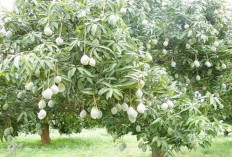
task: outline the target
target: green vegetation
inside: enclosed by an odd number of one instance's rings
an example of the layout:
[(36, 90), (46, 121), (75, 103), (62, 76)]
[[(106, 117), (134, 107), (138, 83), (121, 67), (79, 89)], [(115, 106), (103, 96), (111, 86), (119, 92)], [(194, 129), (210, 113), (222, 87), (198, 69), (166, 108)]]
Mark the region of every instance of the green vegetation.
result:
[[(42, 147), (38, 145), (37, 137), (32, 141), (19, 138), (19, 142), (35, 146), (36, 152), (33, 147), (24, 146), (22, 150), (30, 148), (32, 156), (47, 156), (43, 151), (53, 155), (68, 156), (125, 156), (139, 154), (147, 156), (151, 153), (144, 154), (130, 149), (130, 147), (137, 149), (137, 145), (144, 151), (152, 149), (152, 157), (167, 157), (172, 156), (183, 148), (191, 150), (199, 146), (203, 148), (209, 147), (212, 139), (225, 128), (222, 120), (230, 121), (231, 105), (232, 54), (231, 21), (223, 0), (197, 0), (189, 2), (181, 0), (68, 0), (16, 0), (15, 10), (8, 12), (4, 12), (1, 19), (0, 32), (0, 140), (9, 142), (8, 147), (14, 152), (11, 141), (20, 133), (41, 135), (41, 143), (46, 145), (53, 143), (50, 147)], [(108, 134), (112, 136), (118, 145), (116, 146), (113, 141), (108, 139), (109, 136), (99, 137), (88, 131), (88, 140), (81, 135), (76, 139), (72, 139), (53, 137), (54, 141), (50, 139), (49, 129), (52, 128), (63, 134), (80, 133), (82, 129), (99, 128), (99, 126), (106, 128)], [(131, 139), (121, 140), (128, 133), (136, 136)], [(123, 152), (128, 146), (129, 150), (122, 155), (116, 148)], [(19, 151), (20, 156), (28, 156)], [(53, 151), (53, 147), (59, 152)], [(90, 150), (95, 154), (89, 154)], [(3, 143), (6, 149), (7, 144)], [(73, 150), (77, 151), (72, 154)]]
[[(146, 157), (150, 155), (150, 150), (145, 153), (137, 147), (138, 143), (135, 136), (128, 135), (123, 138), (128, 147), (124, 152), (120, 152), (116, 143), (114, 143), (112, 137), (103, 129), (97, 129), (95, 130), (85, 130), (80, 134), (74, 134), (70, 136), (64, 135), (60, 136), (57, 131), (52, 130), (51, 136), (53, 139), (52, 144), (45, 147), (42, 146), (38, 135), (29, 135), (25, 136), (23, 134), (16, 139), (17, 143), (21, 143), (23, 144), (22, 148), (18, 149), (17, 153), (17, 157), (68, 157), (72, 156), (79, 157), (87, 157), (91, 156), (96, 157), (133, 157)], [(189, 151), (183, 149), (183, 152), (177, 154), (177, 157), (231, 157), (232, 149), (232, 137), (226, 137), (220, 136), (215, 139), (211, 147), (205, 150), (201, 149), (194, 151), (189, 152)], [(1, 157), (5, 156), (7, 153), (7, 148), (6, 143), (1, 145), (0, 154)]]

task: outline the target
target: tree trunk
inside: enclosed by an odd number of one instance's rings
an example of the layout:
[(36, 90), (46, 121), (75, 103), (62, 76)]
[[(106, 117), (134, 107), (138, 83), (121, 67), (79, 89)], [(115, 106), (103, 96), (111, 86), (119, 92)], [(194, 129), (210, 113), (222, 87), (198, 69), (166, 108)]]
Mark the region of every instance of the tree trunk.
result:
[(164, 154), (159, 150), (153, 150), (152, 153), (152, 157), (164, 157)]
[(229, 134), (229, 133), (226, 129), (224, 132), (224, 136), (228, 136)]
[(47, 145), (51, 143), (51, 140), (49, 134), (49, 124), (47, 123), (45, 124), (44, 125), (42, 129), (41, 140), (41, 141), (43, 145)]

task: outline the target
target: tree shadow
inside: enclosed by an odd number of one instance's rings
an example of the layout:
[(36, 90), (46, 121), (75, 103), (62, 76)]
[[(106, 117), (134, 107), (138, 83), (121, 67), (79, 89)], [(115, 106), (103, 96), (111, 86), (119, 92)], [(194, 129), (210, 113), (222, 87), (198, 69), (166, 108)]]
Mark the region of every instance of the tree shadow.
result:
[(68, 147), (69, 149), (76, 148), (86, 148), (91, 147), (98, 144), (103, 143), (101, 142), (105, 141), (98, 138), (91, 138), (73, 137), (69, 136), (71, 137), (62, 137), (52, 138), (51, 143), (50, 145), (42, 145), (40, 139), (33, 139), (28, 138), (28, 140), (26, 139), (21, 140), (17, 140), (17, 143), (23, 144), (22, 148), (24, 148), (39, 149), (43, 148), (44, 149), (59, 149), (66, 148)]

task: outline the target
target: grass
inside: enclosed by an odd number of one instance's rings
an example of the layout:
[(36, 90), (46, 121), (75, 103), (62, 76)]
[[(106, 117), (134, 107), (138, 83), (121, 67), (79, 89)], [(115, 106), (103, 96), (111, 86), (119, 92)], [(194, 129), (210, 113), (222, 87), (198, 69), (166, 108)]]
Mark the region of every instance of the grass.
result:
[[(23, 145), (17, 152), (16, 156), (19, 157), (91, 157), (139, 157), (146, 157), (151, 156), (151, 151), (143, 152), (137, 147), (138, 143), (134, 136), (128, 135), (124, 138), (125, 143), (127, 144), (127, 148), (124, 152), (120, 152), (118, 148), (118, 144), (113, 142), (112, 137), (103, 129), (97, 129), (95, 130), (85, 130), (80, 134), (74, 134), (70, 136), (60, 135), (55, 131), (53, 129), (51, 135), (52, 140), (52, 144), (48, 146), (42, 146), (40, 143), (40, 139), (38, 135), (21, 135), (14, 140), (18, 143), (22, 143)], [(184, 149), (182, 153), (177, 153), (177, 157), (232, 157), (232, 136), (227, 137), (219, 136), (214, 141), (212, 147), (206, 150), (200, 149), (190, 152)], [(4, 157), (8, 154), (6, 142), (0, 145), (0, 157)]]

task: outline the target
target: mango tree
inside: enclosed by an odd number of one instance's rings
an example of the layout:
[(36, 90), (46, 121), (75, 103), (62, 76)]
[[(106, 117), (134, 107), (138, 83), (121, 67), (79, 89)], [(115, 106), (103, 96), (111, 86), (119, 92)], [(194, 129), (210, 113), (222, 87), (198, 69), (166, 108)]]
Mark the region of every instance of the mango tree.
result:
[[(148, 31), (148, 26), (155, 26), (156, 19), (150, 25), (148, 16), (155, 7), (164, 9), (159, 1), (147, 1), (143, 3), (136, 1), (114, 0), (98, 0), (94, 1), (88, 0), (39, 1), (29, 0), (17, 0), (15, 10), (4, 14), (3, 25), (0, 43), (1, 56), (0, 71), (1, 84), (0, 99), (1, 111), (0, 120), (1, 124), (0, 135), (10, 140), (21, 131), (32, 132), (39, 131), (44, 145), (50, 143), (49, 132), (49, 126), (59, 129), (61, 133), (70, 133), (74, 131), (78, 132), (83, 128), (93, 127), (98, 125), (106, 127), (115, 138), (119, 138), (131, 131), (142, 142), (138, 145), (145, 151), (148, 145), (156, 156), (170, 155), (174, 151), (178, 151), (183, 145), (191, 149), (197, 147), (198, 143), (202, 147), (208, 146), (212, 135), (215, 136), (220, 125), (218, 121), (211, 122), (204, 111), (211, 107), (208, 102), (210, 97), (198, 98), (193, 98), (178, 89), (184, 85), (180, 82), (176, 82), (166, 72), (165, 65), (159, 64), (152, 50), (159, 52), (159, 48), (151, 49), (146, 44), (150, 42), (149, 37), (155, 46), (157, 35), (144, 33), (144, 29)], [(119, 150), (124, 150), (126, 143), (122, 143)], [(160, 24), (163, 19), (159, 19), (162, 12), (156, 12), (161, 14), (157, 20)], [(163, 44), (168, 46), (168, 40)], [(164, 26), (160, 25), (160, 32)], [(151, 33), (153, 33), (153, 29), (149, 29)]]
[(128, 10), (130, 10), (136, 6), (139, 10), (127, 15), (126, 20), (130, 23), (134, 37), (140, 39), (144, 42), (141, 45), (145, 50), (150, 52), (153, 56), (155, 64), (166, 67), (175, 80), (182, 82), (182, 91), (187, 92), (190, 96), (199, 95), (203, 97), (206, 95), (211, 97), (209, 103), (212, 105), (204, 113), (211, 112), (208, 115), (211, 120), (215, 118), (225, 119), (227, 123), (230, 119), (231, 100), (230, 102), (231, 70), (231, 20), (229, 14), (231, 13), (231, 9), (226, 8), (226, 3), (223, 1), (210, 0), (196, 1), (192, 1), (192, 2), (179, 0), (167, 1), (155, 1), (149, 0), (145, 2), (135, 2), (135, 1), (128, 6)]

